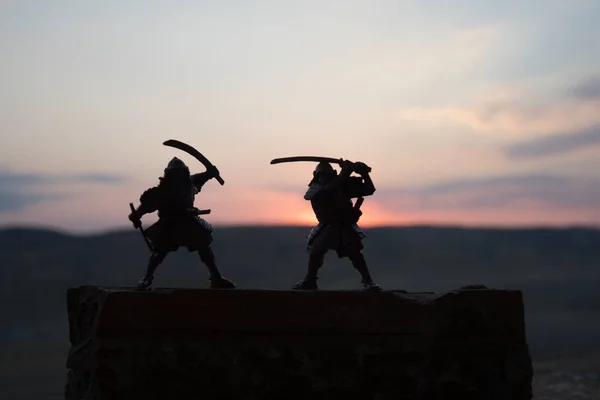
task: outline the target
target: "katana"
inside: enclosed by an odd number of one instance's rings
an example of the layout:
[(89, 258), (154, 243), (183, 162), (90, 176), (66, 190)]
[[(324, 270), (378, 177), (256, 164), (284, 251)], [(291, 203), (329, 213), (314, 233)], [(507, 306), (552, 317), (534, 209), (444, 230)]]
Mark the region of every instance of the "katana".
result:
[[(271, 160), (270, 164), (274, 165), (275, 164), (287, 163), (292, 162), (325, 162), (340, 165), (343, 163), (344, 159), (338, 159), (329, 157), (313, 156), (293, 156), (291, 157), (278, 158)], [(367, 172), (371, 172), (371, 168), (367, 166)]]
[[(211, 162), (197, 150), (191, 146), (178, 140), (171, 139), (164, 142), (163, 145), (179, 149), (191, 155), (204, 165), (208, 169), (214, 165)], [(219, 175), (214, 178), (222, 185), (224, 185), (224, 181), (220, 175)]]

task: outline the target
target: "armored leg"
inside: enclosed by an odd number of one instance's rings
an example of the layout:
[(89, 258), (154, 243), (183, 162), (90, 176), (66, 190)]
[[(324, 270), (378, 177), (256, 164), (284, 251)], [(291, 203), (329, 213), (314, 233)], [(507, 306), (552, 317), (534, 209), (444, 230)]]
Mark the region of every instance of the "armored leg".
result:
[(308, 270), (306, 275), (304, 279), (297, 283), (292, 287), (295, 290), (318, 290), (317, 280), (318, 278), (318, 270), (323, 266), (324, 259), (326, 252), (315, 252), (310, 254), (309, 259), (308, 266)]
[(371, 276), (365, 259), (363, 254), (359, 251), (349, 256), (353, 266), (361, 275), (362, 279), (363, 290), (370, 291), (381, 291), (381, 288), (373, 280)]
[(144, 277), (140, 280), (136, 286), (136, 290), (148, 290), (152, 288), (152, 284), (155, 272), (157, 268), (164, 260), (168, 252), (154, 251), (150, 257), (148, 264), (146, 273)]
[(210, 275), (211, 284), (211, 288), (232, 289), (236, 287), (236, 286), (233, 282), (222, 276), (216, 264), (215, 254), (210, 246), (207, 246), (198, 251), (199, 256), (201, 260), (207, 267), (209, 271)]

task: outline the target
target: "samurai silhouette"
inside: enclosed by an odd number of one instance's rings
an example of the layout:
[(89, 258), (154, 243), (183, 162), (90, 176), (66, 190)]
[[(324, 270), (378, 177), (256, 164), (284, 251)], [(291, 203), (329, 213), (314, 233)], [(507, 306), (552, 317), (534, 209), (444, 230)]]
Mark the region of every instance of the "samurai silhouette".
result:
[(142, 231), (149, 242), (152, 253), (148, 262), (146, 273), (137, 284), (136, 289), (141, 290), (151, 289), (156, 269), (162, 263), (169, 252), (177, 250), (181, 247), (185, 247), (191, 252), (197, 252), (202, 262), (207, 266), (210, 276), (211, 288), (231, 289), (235, 288), (235, 284), (221, 275), (215, 260), (215, 256), (211, 247), (213, 240), (212, 232), (214, 228), (206, 221), (198, 216), (211, 211), (204, 212), (194, 207), (195, 196), (210, 179), (216, 178), (222, 182), (217, 168), (209, 163), (206, 172), (191, 175), (189, 169), (182, 160), (174, 157), (166, 167), (158, 185), (147, 190), (140, 196), (140, 205), (129, 214), (129, 219), (136, 228), (141, 228), (141, 219), (143, 215), (158, 211), (159, 221)]
[[(309, 255), (307, 274), (304, 279), (295, 284), (292, 288), (298, 290), (318, 290), (318, 272), (324, 263), (324, 258), (328, 251), (334, 250), (340, 258), (349, 258), (353, 266), (361, 274), (363, 290), (372, 291), (382, 290), (372, 279), (367, 263), (362, 253), (363, 247), (362, 241), (366, 236), (364, 232), (357, 224), (362, 214), (360, 207), (364, 197), (372, 195), (376, 190), (369, 173), (371, 169), (363, 163), (320, 157), (291, 157), (272, 160), (272, 164), (297, 161), (320, 161), (313, 172), (313, 177), (303, 198), (310, 202), (319, 223), (310, 232), (307, 238), (307, 251)], [(331, 161), (341, 165), (341, 170), (339, 174), (330, 166)], [(356, 204), (351, 203), (353, 198), (358, 198)], [(354, 172), (361, 176), (350, 176)]]

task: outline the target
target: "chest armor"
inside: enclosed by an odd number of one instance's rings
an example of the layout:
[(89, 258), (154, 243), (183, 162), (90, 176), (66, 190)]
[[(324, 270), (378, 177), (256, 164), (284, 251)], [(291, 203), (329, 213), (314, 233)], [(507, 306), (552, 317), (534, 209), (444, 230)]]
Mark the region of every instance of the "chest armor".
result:
[(167, 188), (163, 188), (162, 195), (161, 204), (158, 211), (164, 213), (175, 213), (193, 208), (195, 197), (194, 189), (192, 185), (182, 185), (180, 186)]
[(353, 206), (351, 201), (344, 193), (343, 189), (339, 188), (322, 196), (317, 196), (323, 188), (321, 184), (313, 183), (309, 188), (305, 196), (306, 199), (311, 201), (312, 208), (318, 221), (322, 223), (347, 222), (351, 221), (353, 217)]

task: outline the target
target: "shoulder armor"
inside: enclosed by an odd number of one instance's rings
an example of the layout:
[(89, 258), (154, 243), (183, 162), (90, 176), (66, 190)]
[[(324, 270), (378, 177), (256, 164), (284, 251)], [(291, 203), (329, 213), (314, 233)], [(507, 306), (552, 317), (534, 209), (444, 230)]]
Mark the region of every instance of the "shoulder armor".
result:
[(159, 191), (158, 187), (153, 187), (143, 192), (141, 196), (140, 197), (140, 203), (144, 204), (145, 203), (151, 202), (158, 196), (159, 192)]
[(323, 186), (318, 183), (312, 183), (309, 187), (307, 191), (304, 196), (305, 201), (306, 200), (311, 200), (321, 191), (322, 187)]

